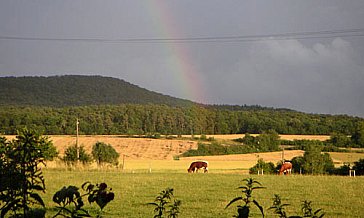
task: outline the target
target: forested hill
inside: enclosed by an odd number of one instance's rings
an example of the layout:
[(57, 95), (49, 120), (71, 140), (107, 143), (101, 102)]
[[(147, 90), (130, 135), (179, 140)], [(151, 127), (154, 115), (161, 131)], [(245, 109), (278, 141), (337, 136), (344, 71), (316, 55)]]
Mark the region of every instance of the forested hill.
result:
[(109, 104), (109, 105), (130, 103), (135, 104), (165, 104), (171, 106), (184, 106), (194, 104), (191, 101), (180, 99), (150, 91), (119, 79), (109, 77), (93, 76), (66, 75), (68, 76), (35, 77), (0, 77), (0, 106), (45, 106), (56, 107), (73, 106), (102, 105)]
[(173, 134), (225, 134), (248, 133), (260, 133), (265, 131), (274, 130), (281, 134), (330, 134), (334, 132), (351, 135), (364, 120), (363, 118), (340, 115), (330, 115), (308, 114), (287, 109), (277, 109), (259, 106), (209, 105), (202, 105), (186, 100), (175, 98), (149, 91), (119, 79), (97, 76), (53, 76), (51, 77), (8, 77), (0, 78), (0, 134), (16, 134), (17, 130), (25, 127), (37, 130), (45, 134), (74, 134), (76, 118), (80, 120), (80, 133), (85, 134), (146, 134), (150, 133)]

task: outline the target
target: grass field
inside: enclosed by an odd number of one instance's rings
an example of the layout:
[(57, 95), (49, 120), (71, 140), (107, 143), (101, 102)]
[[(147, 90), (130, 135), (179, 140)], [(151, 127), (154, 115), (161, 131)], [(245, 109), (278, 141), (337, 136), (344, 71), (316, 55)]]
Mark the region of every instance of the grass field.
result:
[[(302, 176), (298, 175), (288, 176), (266, 175), (262, 176), (248, 175), (248, 169), (257, 163), (258, 158), (262, 158), (264, 161), (276, 163), (282, 158), (282, 152), (277, 152), (181, 158), (177, 160), (172, 160), (175, 156), (189, 149), (197, 149), (197, 142), (189, 139), (157, 139), (127, 138), (119, 136), (80, 136), (79, 141), (89, 153), (93, 144), (99, 141), (110, 144), (121, 154), (118, 168), (98, 168), (94, 163), (90, 166), (67, 169), (61, 161), (48, 162), (44, 172), (46, 183), (46, 193), (42, 195), (47, 207), (47, 217), (52, 217), (56, 212), (55, 205), (52, 201), (53, 194), (64, 186), (73, 185), (80, 187), (86, 181), (97, 183), (105, 182), (112, 188), (116, 195), (115, 199), (104, 210), (104, 217), (153, 217), (153, 207), (145, 204), (153, 201), (158, 194), (167, 187), (174, 188), (176, 198), (182, 201), (180, 217), (192, 218), (197, 217), (232, 217), (236, 212), (236, 203), (228, 209), (224, 209), (228, 202), (242, 193), (236, 188), (242, 185), (241, 180), (250, 177), (256, 178), (266, 189), (256, 191), (253, 195), (256, 199), (265, 209), (267, 217), (277, 217), (267, 210), (272, 204), (273, 194), (278, 194), (282, 197), (283, 203), (288, 203), (287, 209), (288, 215), (299, 215), (302, 201), (307, 200), (313, 201), (314, 209), (322, 208), (326, 213), (326, 217), (364, 217), (364, 177), (322, 176)], [(209, 162), (209, 173), (188, 174), (187, 169), (192, 160), (205, 159)], [(330, 153), (335, 163), (339, 165), (345, 162), (353, 162), (364, 157), (364, 153)], [(75, 136), (49, 136), (62, 155), (66, 147), (75, 144)], [(286, 160), (303, 155), (303, 151), (292, 151), (286, 150), (284, 154)], [(240, 138), (236, 135), (224, 135), (222, 136), (213, 136), (218, 140), (232, 140), (228, 138)], [(287, 139), (314, 139), (309, 136), (283, 136)], [(97, 205), (87, 205), (87, 209), (96, 212)], [(253, 217), (259, 217), (259, 210), (253, 210)], [(328, 136), (317, 136), (315, 139), (323, 140)], [(8, 136), (9, 140), (15, 136)]]
[[(71, 171), (50, 169), (46, 169), (44, 173), (46, 181), (47, 192), (42, 196), (49, 209), (46, 216), (50, 217), (56, 213), (52, 208), (56, 205), (51, 201), (53, 193), (64, 186), (73, 185), (80, 187), (83, 182), (88, 181), (95, 183), (105, 182), (115, 191), (115, 199), (104, 210), (104, 217), (153, 217), (153, 207), (145, 204), (153, 201), (160, 191), (168, 187), (173, 188), (175, 197), (182, 201), (180, 217), (232, 217), (236, 212), (237, 203), (228, 208), (224, 209), (228, 202), (242, 193), (236, 188), (243, 184), (241, 180), (252, 176), (235, 173), (221, 173), (217, 172), (205, 174), (201, 173), (193, 174), (166, 171), (161, 169), (151, 173), (142, 172), (126, 173), (119, 170), (77, 170)], [(267, 175), (261, 176), (251, 175), (264, 185), (267, 189), (258, 190), (252, 195), (265, 209), (267, 217), (277, 217), (267, 210), (272, 204), (273, 194), (278, 194), (282, 197), (283, 203), (288, 203), (287, 210), (288, 215), (296, 215), (300, 213), (300, 206), (303, 200), (312, 200), (314, 209), (322, 208), (325, 212), (327, 217), (364, 217), (364, 191), (363, 187), (364, 177), (312, 176), (285, 176)], [(92, 204), (91, 208), (87, 203), (87, 209), (95, 212), (97, 206)], [(253, 209), (253, 217), (259, 217), (259, 211)]]

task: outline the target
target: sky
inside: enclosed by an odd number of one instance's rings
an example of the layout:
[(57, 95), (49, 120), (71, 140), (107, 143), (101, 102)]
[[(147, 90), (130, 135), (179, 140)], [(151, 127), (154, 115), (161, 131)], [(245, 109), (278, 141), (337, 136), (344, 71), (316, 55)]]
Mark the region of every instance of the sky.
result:
[(278, 108), (287, 108), (309, 113), (332, 114), (345, 114), (364, 117), (364, 1), (360, 0), (343, 1), (339, 0), (248, 0), (242, 1), (222, 0), (150, 0), (146, 1), (124, 0), (0, 0), (0, 76), (46, 76), (75, 74), (80, 75), (100, 75), (122, 79), (149, 90), (172, 96), (209, 104), (256, 105)]

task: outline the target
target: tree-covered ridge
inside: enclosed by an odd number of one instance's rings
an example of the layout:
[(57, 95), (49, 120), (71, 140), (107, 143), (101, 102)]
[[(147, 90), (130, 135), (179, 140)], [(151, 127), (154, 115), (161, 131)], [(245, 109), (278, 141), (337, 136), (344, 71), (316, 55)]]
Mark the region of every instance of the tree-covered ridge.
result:
[(150, 91), (116, 78), (97, 76), (88, 76), (69, 75), (65, 76), (35, 77), (0, 77), (0, 105), (6, 106), (10, 105), (17, 106), (47, 106), (54, 107), (77, 106), (112, 104), (122, 104), (126, 103), (141, 104), (153, 103), (154, 104), (165, 104), (173, 106), (184, 106), (192, 104), (191, 101), (180, 99)]
[(256, 110), (226, 110), (211, 108), (195, 105), (188, 107), (176, 107), (164, 105), (150, 104), (145, 105), (135, 104), (124, 104), (120, 105), (100, 105), (56, 108), (48, 107), (16, 107), (10, 106), (4, 107), (0, 107), (0, 134), (16, 134), (16, 130), (26, 127), (36, 130), (44, 134), (75, 134), (76, 124), (76, 119), (80, 120), (80, 134), (146, 134), (150, 133), (171, 134), (226, 134), (249, 133), (260, 133), (270, 130), (274, 130), (280, 134), (330, 134), (334, 132), (343, 134), (350, 135), (356, 130), (360, 122), (364, 120), (362, 118), (340, 115), (326, 115), (308, 114), (294, 111)]

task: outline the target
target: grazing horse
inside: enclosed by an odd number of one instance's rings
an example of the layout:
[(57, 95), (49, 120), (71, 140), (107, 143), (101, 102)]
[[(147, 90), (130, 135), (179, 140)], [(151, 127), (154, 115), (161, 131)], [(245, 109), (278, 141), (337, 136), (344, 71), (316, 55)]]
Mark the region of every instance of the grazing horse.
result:
[(208, 171), (208, 162), (206, 161), (196, 161), (191, 163), (189, 168), (187, 169), (188, 173), (192, 173), (196, 172), (196, 174), (198, 170), (202, 168), (203, 170), (204, 168), (204, 173), (207, 173)]
[(279, 171), (279, 175), (282, 175), (288, 173), (286, 174), (291, 174), (292, 168), (292, 164), (290, 162), (286, 162), (284, 163), (283, 163)]

